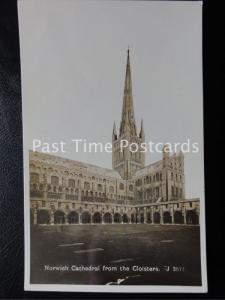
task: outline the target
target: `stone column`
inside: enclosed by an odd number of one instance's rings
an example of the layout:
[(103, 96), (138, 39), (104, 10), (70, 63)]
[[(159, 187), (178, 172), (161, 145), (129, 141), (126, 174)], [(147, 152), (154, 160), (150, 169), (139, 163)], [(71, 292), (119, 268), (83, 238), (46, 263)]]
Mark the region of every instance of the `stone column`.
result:
[(152, 205), (151, 210), (151, 223), (154, 224), (154, 208)]
[(187, 224), (186, 215), (186, 210), (185, 205), (184, 203), (183, 212), (184, 220), (184, 224)]
[(104, 213), (102, 211), (101, 215), (102, 219), (102, 224), (104, 224), (104, 218), (103, 220)]
[(147, 224), (147, 216), (146, 207), (144, 207), (144, 224)]
[(79, 213), (78, 218), (78, 223), (81, 224), (81, 213)]
[(78, 202), (81, 202), (81, 183), (79, 183), (78, 192)]
[(91, 224), (93, 224), (93, 213), (91, 213)]
[(53, 225), (54, 225), (54, 213), (52, 210), (50, 213), (50, 224)]
[(164, 224), (163, 217), (163, 208), (164, 207), (160, 206), (160, 224)]
[(65, 214), (65, 224), (68, 225), (69, 224), (68, 221), (68, 214)]
[(171, 214), (172, 220), (172, 224), (174, 224), (174, 207), (172, 205)]
[(34, 212), (34, 225), (37, 225), (37, 209), (35, 209)]

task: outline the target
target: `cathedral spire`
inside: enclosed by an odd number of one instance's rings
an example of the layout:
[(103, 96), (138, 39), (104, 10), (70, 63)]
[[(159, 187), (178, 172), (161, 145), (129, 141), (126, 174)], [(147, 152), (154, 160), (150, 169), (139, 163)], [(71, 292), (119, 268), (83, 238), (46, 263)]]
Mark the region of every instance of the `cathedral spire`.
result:
[(113, 126), (113, 131), (112, 136), (113, 134), (113, 139), (116, 140), (117, 138), (117, 134), (115, 120)]
[(122, 118), (120, 128), (120, 136), (121, 136), (127, 133), (127, 129), (129, 131), (131, 135), (136, 135), (136, 128), (134, 114), (133, 102), (132, 89), (131, 71), (130, 62), (130, 51), (128, 47), (127, 54), (127, 58), (126, 71), (124, 89), (123, 101)]
[(144, 130), (143, 119), (141, 119), (141, 127), (139, 136), (140, 138), (144, 138), (145, 136)]

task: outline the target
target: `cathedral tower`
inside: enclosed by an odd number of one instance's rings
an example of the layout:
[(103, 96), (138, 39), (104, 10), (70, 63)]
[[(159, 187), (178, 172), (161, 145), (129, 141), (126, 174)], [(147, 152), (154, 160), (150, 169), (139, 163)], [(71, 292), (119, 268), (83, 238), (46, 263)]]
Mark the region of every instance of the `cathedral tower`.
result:
[[(119, 131), (117, 136), (117, 132), (115, 122), (113, 127), (112, 142), (113, 147), (112, 164), (113, 169), (119, 172), (119, 173), (123, 179), (130, 179), (138, 169), (143, 168), (145, 164), (145, 154), (140, 146), (145, 140), (143, 123), (143, 119), (141, 122), (141, 129), (138, 135), (135, 122), (134, 112), (132, 90), (131, 70), (130, 63), (130, 59), (129, 50), (128, 48), (127, 57), (126, 72), (125, 79), (123, 101), (122, 116)], [(122, 149), (121, 146), (121, 140), (127, 141), (128, 145), (132, 146), (133, 151), (130, 151), (131, 148), (127, 147)]]

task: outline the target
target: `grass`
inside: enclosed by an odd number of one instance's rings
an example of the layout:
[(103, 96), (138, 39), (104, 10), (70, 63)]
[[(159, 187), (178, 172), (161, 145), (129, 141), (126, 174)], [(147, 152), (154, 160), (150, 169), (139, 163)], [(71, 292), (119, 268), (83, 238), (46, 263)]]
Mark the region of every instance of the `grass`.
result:
[[(201, 285), (200, 256), (199, 226), (184, 226), (132, 224), (118, 224), (116, 225), (98, 225), (40, 226), (31, 228), (31, 283), (92, 284), (106, 284), (109, 282), (115, 282), (120, 278), (130, 277), (121, 284), (176, 285)], [(100, 266), (100, 271), (71, 271), (70, 268), (73, 266)], [(69, 267), (69, 271), (44, 271), (44, 265), (56, 266), (65, 265)], [(133, 266), (141, 267), (140, 271), (133, 271)], [(104, 267), (111, 268), (111, 271), (106, 270), (102, 271)], [(146, 267), (150, 268), (154, 271), (145, 271)], [(119, 270), (122, 265), (124, 270)]]

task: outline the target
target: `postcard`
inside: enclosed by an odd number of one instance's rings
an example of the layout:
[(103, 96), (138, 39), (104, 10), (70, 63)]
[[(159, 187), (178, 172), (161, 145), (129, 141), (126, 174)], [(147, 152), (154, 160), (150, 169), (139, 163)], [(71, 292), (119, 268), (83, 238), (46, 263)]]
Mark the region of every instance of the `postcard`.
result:
[(198, 293), (207, 292), (205, 219), (202, 66), (202, 2), (160, 1), (18, 0), (20, 41), (22, 92), (24, 168), (25, 290), (36, 291), (127, 292), (156, 292)]

